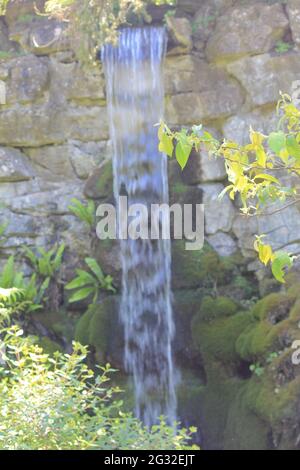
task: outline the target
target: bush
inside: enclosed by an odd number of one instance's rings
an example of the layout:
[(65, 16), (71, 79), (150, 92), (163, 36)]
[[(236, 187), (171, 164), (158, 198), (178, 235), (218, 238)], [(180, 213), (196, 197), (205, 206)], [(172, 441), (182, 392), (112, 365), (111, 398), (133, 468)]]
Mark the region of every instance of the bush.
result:
[(171, 450), (185, 448), (190, 437), (184, 430), (176, 432), (163, 421), (151, 429), (147, 429), (136, 419), (129, 414), (121, 413), (122, 401), (115, 398), (120, 392), (119, 388), (110, 388), (108, 374), (112, 371), (109, 365), (102, 369), (102, 373), (96, 376), (85, 364), (87, 348), (73, 342), (73, 353), (69, 355), (56, 351), (52, 356), (45, 354), (41, 348), (35, 344), (32, 338), (24, 338), (22, 330), (17, 325), (0, 330), (0, 450), (76, 450), (99, 449), (104, 450), (147, 449)]

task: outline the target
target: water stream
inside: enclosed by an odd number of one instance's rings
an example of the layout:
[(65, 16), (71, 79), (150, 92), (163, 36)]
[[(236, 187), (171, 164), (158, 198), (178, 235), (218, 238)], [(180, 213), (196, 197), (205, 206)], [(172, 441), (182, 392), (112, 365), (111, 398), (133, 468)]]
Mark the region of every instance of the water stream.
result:
[[(163, 86), (162, 69), (166, 46), (166, 35), (163, 27), (145, 27), (143, 28), (126, 28), (121, 31), (118, 47), (105, 46), (102, 56), (105, 67), (110, 128), (114, 152), (113, 162), (114, 172), (114, 194), (117, 202), (120, 194), (128, 196), (128, 204), (143, 203), (148, 207), (153, 203), (163, 203), (168, 202), (167, 158), (158, 152), (157, 128), (153, 126), (163, 117), (164, 90)], [(174, 334), (174, 327), (171, 300), (171, 269), (170, 240), (120, 240), (120, 249), (122, 264), (122, 296), (120, 314), (125, 333), (125, 365), (128, 372), (133, 375), (136, 403), (136, 415), (148, 425), (156, 423), (159, 415), (165, 415), (171, 424), (176, 418), (175, 370), (172, 355), (172, 342)]]

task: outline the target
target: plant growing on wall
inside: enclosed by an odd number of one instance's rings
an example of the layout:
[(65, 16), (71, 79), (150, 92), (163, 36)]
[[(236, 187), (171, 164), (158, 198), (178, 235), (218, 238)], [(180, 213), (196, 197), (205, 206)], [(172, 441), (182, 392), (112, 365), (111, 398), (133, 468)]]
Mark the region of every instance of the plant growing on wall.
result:
[(65, 247), (62, 243), (59, 247), (58, 244), (48, 251), (41, 247), (37, 248), (37, 253), (33, 252), (30, 248), (24, 246), (24, 255), (30, 263), (34, 271), (39, 283), (39, 289), (43, 297), (46, 293), (49, 297), (43, 301), (48, 301), (50, 309), (58, 310), (60, 305), (60, 287), (62, 284), (60, 277), (60, 272), (62, 264)]
[[(267, 135), (256, 131), (251, 128), (249, 137), (250, 142), (246, 145), (240, 145), (236, 142), (225, 140), (221, 143), (200, 126), (194, 126), (191, 130), (183, 129), (174, 133), (163, 121), (159, 128), (159, 150), (171, 157), (175, 156), (182, 170), (187, 164), (193, 147), (199, 152), (203, 146), (213, 158), (223, 158), (228, 178), (229, 184), (219, 196), (221, 200), (228, 192), (230, 199), (234, 200), (238, 198), (241, 203), (241, 212), (243, 216), (248, 217), (271, 216), (277, 212), (300, 203), (300, 195), (298, 187), (294, 185), (290, 177), (286, 184), (286, 177), (300, 176), (300, 111), (293, 102), (291, 97), (286, 94), (282, 94), (277, 109), (280, 116), (278, 130)], [(254, 243), (254, 247), (258, 254), (260, 260), (265, 266), (270, 265), (274, 276), (279, 282), (284, 283), (285, 270), (292, 267), (296, 257), (282, 250), (274, 252), (270, 244), (265, 243), (265, 234), (258, 234)], [(273, 210), (267, 208), (273, 204)], [(280, 203), (279, 207), (274, 205)]]
[[(74, 50), (82, 63), (93, 63), (96, 59), (101, 45), (108, 43), (116, 43), (118, 39), (118, 29), (121, 25), (130, 24), (131, 19), (137, 18), (142, 19), (147, 22), (151, 21), (146, 8), (151, 4), (158, 5), (167, 5), (174, 6), (177, 0), (115, 0), (111, 1), (103, 0), (47, 0), (43, 12), (36, 10), (39, 15), (43, 15), (58, 19), (68, 24), (68, 32), (72, 40)], [(5, 9), (11, 0), (0, 0), (0, 15), (5, 13)]]
[(96, 260), (92, 258), (86, 258), (85, 261), (90, 271), (86, 271), (81, 269), (76, 269), (77, 277), (70, 282), (65, 288), (68, 290), (75, 290), (75, 293), (73, 293), (69, 300), (70, 304), (76, 302), (92, 297), (94, 303), (96, 303), (99, 297), (100, 291), (106, 291), (115, 293), (115, 289), (113, 286), (113, 278), (109, 275), (105, 275), (102, 270), (100, 266)]

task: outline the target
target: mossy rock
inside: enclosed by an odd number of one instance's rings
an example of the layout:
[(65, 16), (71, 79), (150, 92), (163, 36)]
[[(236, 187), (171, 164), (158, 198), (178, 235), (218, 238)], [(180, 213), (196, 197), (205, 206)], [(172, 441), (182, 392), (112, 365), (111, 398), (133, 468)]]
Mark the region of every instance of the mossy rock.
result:
[(252, 318), (250, 312), (240, 312), (230, 317), (217, 319), (209, 323), (201, 322), (197, 317), (193, 320), (192, 327), (192, 335), (195, 346), (199, 349), (204, 360), (207, 375), (209, 375), (211, 371), (210, 366), (213, 361), (220, 361), (224, 366), (225, 369), (240, 364), (240, 357), (236, 350), (235, 344), (238, 338), (248, 325), (252, 322)]
[(243, 385), (236, 395), (230, 406), (227, 419), (224, 435), (224, 448), (227, 450), (266, 450), (270, 449), (270, 438), (271, 428), (269, 424), (249, 409), (246, 402), (245, 397), (247, 389), (247, 385)]
[(175, 336), (173, 344), (173, 350), (179, 364), (186, 365), (186, 361), (198, 362), (199, 354), (194, 348), (191, 335), (191, 320), (200, 307), (203, 294), (201, 290), (183, 289), (174, 292), (174, 297), (173, 306), (175, 325)]
[[(241, 387), (242, 381), (234, 379), (223, 380), (209, 384), (201, 391), (199, 396), (200, 420), (203, 437), (203, 448), (206, 450), (224, 450), (225, 446), (224, 447), (225, 432), (227, 421), (229, 408), (234, 401), (238, 392)], [(223, 377), (222, 372), (218, 376)]]
[(113, 174), (112, 161), (110, 160), (103, 163), (100, 167), (95, 169), (94, 171), (87, 180), (85, 184), (84, 190), (84, 194), (87, 198), (96, 199), (104, 199), (113, 200)]
[(222, 258), (206, 243), (201, 251), (189, 251), (185, 249), (186, 240), (174, 240), (172, 243), (172, 264), (173, 288), (177, 289), (186, 288), (193, 288), (201, 286), (213, 287), (216, 282), (219, 285), (227, 284), (230, 280), (233, 267), (231, 263), (227, 260)]
[(99, 303), (90, 306), (86, 313), (81, 317), (76, 326), (75, 335), (75, 339), (81, 343), (92, 347), (95, 352), (97, 362), (101, 363), (108, 362), (112, 363), (116, 367), (121, 368), (123, 363), (123, 331), (119, 319), (119, 298), (116, 296), (108, 296)]
[(119, 288), (121, 285), (122, 271), (120, 250), (119, 241), (109, 239), (101, 240), (96, 237), (93, 241), (92, 254), (102, 268), (105, 273), (110, 274), (113, 278), (115, 287)]
[(294, 336), (294, 331), (297, 331), (300, 315), (300, 307), (299, 302), (296, 302), (297, 298), (297, 291), (287, 293), (283, 292), (270, 294), (256, 304), (252, 311), (253, 321), (246, 330), (242, 332), (236, 343), (236, 348), (238, 353), (243, 360), (250, 361), (264, 360), (268, 353), (277, 352), (289, 346)]
[(172, 243), (172, 283), (174, 289), (191, 288), (199, 287), (204, 278), (204, 274), (201, 270), (200, 259), (201, 261), (201, 252), (196, 250), (194, 251), (187, 251), (185, 248), (185, 240), (174, 240)]
[(75, 323), (74, 318), (65, 309), (61, 309), (57, 311), (38, 311), (31, 314), (32, 319), (37, 323), (40, 323), (50, 333), (54, 333), (58, 337), (62, 338), (65, 342), (71, 343), (74, 337), (74, 333)]
[(44, 353), (51, 355), (57, 351), (62, 352), (63, 352), (63, 349), (61, 345), (56, 342), (45, 336), (40, 338), (39, 337), (38, 344), (42, 349), (43, 349)]
[(203, 392), (205, 388), (205, 383), (196, 375), (194, 371), (190, 370), (184, 369), (177, 389), (178, 413), (179, 419), (184, 426), (186, 422), (187, 423), (197, 427), (201, 424), (200, 413), (200, 407), (199, 405), (200, 397)]
[(199, 313), (197, 317), (199, 321), (211, 321), (216, 318), (232, 316), (236, 313), (238, 309), (238, 305), (230, 298), (224, 296), (220, 296), (215, 298), (209, 296), (205, 296), (202, 301)]
[(258, 320), (262, 319), (267, 319), (270, 323), (275, 324), (289, 316), (289, 312), (297, 297), (297, 293), (290, 291), (290, 293), (280, 292), (276, 293), (272, 293), (265, 297), (257, 303), (253, 309), (253, 316)]

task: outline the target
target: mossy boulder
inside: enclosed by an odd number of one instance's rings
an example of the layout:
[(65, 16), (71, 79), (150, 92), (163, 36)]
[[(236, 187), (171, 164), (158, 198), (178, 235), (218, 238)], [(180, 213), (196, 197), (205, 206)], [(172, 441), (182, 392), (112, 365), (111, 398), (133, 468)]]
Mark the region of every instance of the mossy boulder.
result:
[(115, 287), (119, 288), (121, 285), (122, 270), (121, 263), (121, 258), (119, 242), (118, 240), (110, 240), (112, 239), (101, 240), (98, 238), (94, 238), (92, 245), (92, 254), (102, 268), (104, 272), (110, 274), (113, 278)]
[(38, 344), (42, 349), (43, 349), (44, 353), (51, 355), (57, 351), (61, 352), (63, 351), (63, 347), (59, 344), (56, 342), (45, 336), (40, 338), (39, 337)]
[(91, 305), (85, 314), (81, 317), (76, 326), (75, 339), (81, 343), (92, 347), (97, 363), (109, 362), (114, 366), (121, 369), (123, 365), (123, 333), (122, 326), (119, 320), (119, 298), (116, 296), (109, 296), (97, 304)]
[(238, 337), (252, 321), (251, 314), (248, 312), (240, 312), (228, 318), (220, 318), (210, 322), (205, 322), (201, 321), (201, 317), (196, 316), (192, 323), (192, 335), (195, 346), (200, 352), (205, 364), (207, 377), (215, 372), (210, 367), (214, 361), (222, 363), (224, 368), (229, 370), (230, 368), (239, 366), (241, 360), (236, 350), (235, 344)]
[(248, 385), (243, 384), (235, 396), (229, 408), (224, 435), (224, 448), (228, 450), (266, 450), (270, 448), (270, 425), (265, 421), (250, 410), (245, 398), (247, 394), (247, 389)]
[(222, 258), (206, 243), (201, 251), (189, 251), (185, 249), (186, 240), (174, 240), (172, 243), (172, 280), (174, 289), (187, 288), (193, 288), (203, 286), (212, 288), (216, 285), (224, 285), (230, 283), (235, 264), (231, 262), (231, 258)]
[(86, 181), (84, 189), (84, 193), (87, 198), (96, 199), (107, 199), (113, 202), (113, 173), (112, 162), (113, 161), (109, 160), (102, 163), (100, 167), (96, 168)]
[(185, 289), (174, 291), (173, 309), (175, 324), (175, 337), (173, 345), (173, 350), (179, 365), (186, 366), (186, 361), (191, 361), (194, 365), (199, 363), (198, 362), (199, 353), (196, 351), (192, 341), (190, 323), (191, 325), (191, 320), (200, 307), (203, 296), (203, 292), (201, 290)]
[(270, 353), (283, 350), (287, 347), (292, 346), (293, 338), (297, 339), (297, 332), (299, 335), (298, 323), (300, 319), (300, 313), (299, 304), (297, 301), (297, 291), (289, 291), (287, 292), (273, 293), (258, 302), (253, 309), (251, 313), (253, 321), (240, 335), (236, 342), (236, 349), (241, 358), (248, 361), (256, 361), (264, 358)]

